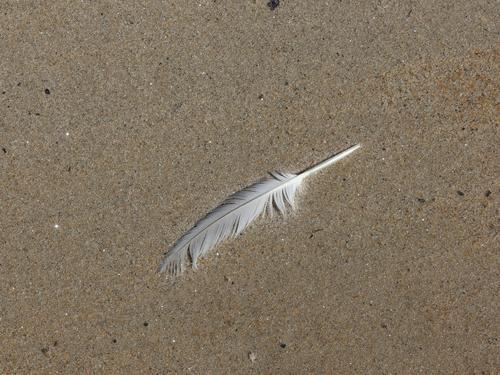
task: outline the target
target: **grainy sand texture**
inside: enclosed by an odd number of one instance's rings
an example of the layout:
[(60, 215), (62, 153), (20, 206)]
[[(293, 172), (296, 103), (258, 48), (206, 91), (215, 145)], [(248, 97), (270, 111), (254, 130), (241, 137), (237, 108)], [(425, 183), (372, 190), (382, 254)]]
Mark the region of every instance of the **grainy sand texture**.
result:
[[(0, 11), (0, 374), (492, 374), (499, 374), (499, 216), (500, 172), (498, 114), (498, 3), (491, 1), (378, 0), (374, 1), (222, 1), (101, 0), (63, 1), (1, 0)], [(296, 211), (287, 216), (260, 220), (242, 235), (217, 247), (198, 267), (173, 280), (156, 272), (165, 251), (198, 219), (229, 195), (275, 169), (297, 172), (359, 141), (362, 149), (307, 180)]]

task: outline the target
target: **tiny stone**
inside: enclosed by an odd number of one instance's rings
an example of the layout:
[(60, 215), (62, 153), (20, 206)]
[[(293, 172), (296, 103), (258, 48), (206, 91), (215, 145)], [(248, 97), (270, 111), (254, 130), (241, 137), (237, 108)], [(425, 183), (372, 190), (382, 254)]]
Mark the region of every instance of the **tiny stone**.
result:
[(280, 342), (280, 347), (284, 349), (285, 347), (286, 349), (287, 344), (282, 342)]
[(464, 192), (463, 192), (459, 190), (458, 192), (457, 190), (457, 194), (460, 196), (464, 196)]
[(491, 195), (491, 191), (489, 190), (488, 189), (485, 193), (485, 196), (488, 197)]
[(279, 6), (280, 2), (279, 0), (270, 0), (267, 4), (267, 6), (271, 9), (269, 10), (273, 10), (275, 9)]
[(51, 92), (50, 91), (47, 87), (44, 91), (46, 93), (44, 94), (50, 95)]

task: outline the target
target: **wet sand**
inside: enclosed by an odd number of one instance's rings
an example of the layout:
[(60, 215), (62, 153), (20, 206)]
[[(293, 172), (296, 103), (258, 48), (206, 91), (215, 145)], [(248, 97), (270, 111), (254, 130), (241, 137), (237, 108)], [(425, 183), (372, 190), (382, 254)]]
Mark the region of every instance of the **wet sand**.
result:
[[(2, 1), (0, 9), (0, 374), (494, 374), (498, 372), (499, 182), (500, 168), (497, 98), (499, 87), (494, 2), (445, 1), (297, 2), (282, 0), (273, 11), (264, 1), (134, 2), (26, 2)], [(196, 272), (189, 270), (174, 281), (156, 272), (164, 252), (198, 219), (228, 195), (276, 169), (297, 172), (359, 141), (364, 147), (346, 159), (308, 179), (295, 212), (283, 218), (262, 219), (236, 239), (225, 242), (204, 259)]]

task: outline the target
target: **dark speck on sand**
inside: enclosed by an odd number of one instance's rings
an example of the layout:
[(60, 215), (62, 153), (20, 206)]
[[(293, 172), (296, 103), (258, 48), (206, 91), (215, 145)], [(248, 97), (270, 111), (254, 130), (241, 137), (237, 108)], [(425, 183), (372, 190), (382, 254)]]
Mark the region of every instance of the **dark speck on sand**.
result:
[(280, 1), (278, 0), (271, 0), (267, 2), (268, 7), (272, 10), (274, 10), (280, 5)]

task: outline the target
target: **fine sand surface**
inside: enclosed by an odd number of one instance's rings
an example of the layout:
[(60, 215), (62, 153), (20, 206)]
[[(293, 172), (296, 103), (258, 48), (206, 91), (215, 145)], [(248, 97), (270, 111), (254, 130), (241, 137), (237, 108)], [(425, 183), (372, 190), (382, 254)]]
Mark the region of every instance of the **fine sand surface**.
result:
[[(264, 0), (234, 1), (209, 0), (187, 1), (25, 1), (1, 0), (0, 11), (0, 374), (498, 374), (499, 370), (499, 159), (497, 18), (499, 9), (496, 1), (348, 1), (281, 1), (273, 11)], [(261, 220), (236, 239), (225, 242), (202, 261), (196, 273), (190, 269), (174, 281), (156, 272), (164, 252), (199, 218), (233, 192), (276, 169), (297, 172), (359, 141), (364, 146), (346, 159), (308, 179), (293, 214)]]

